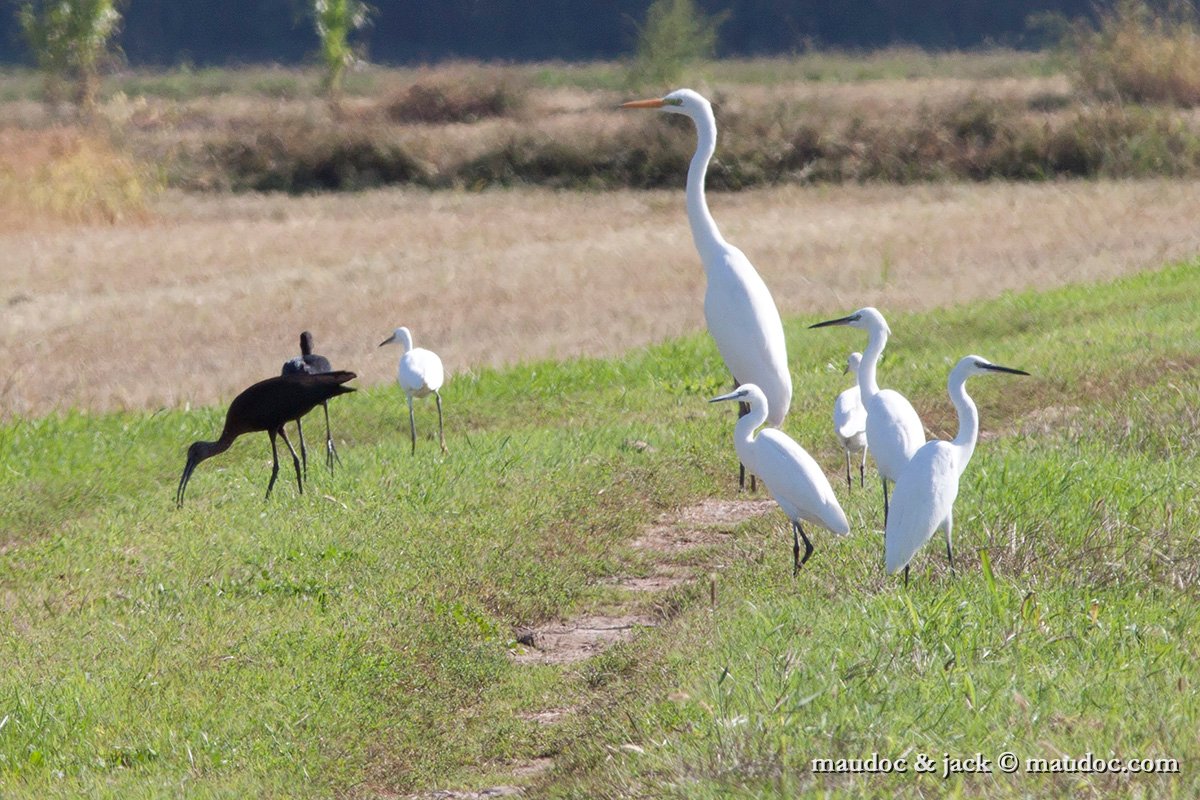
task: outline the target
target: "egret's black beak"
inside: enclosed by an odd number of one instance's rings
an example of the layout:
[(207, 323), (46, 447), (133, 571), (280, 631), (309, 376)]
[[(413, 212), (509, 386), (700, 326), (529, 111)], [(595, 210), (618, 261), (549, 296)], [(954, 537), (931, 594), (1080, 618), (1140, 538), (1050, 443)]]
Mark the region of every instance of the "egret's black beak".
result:
[(739, 400), (743, 399), (746, 395), (743, 391), (738, 390), (733, 392), (710, 399), (708, 402), (713, 403), (724, 401)]
[(829, 320), (811, 325), (808, 327), (811, 329), (837, 325), (846, 325), (858, 320), (861, 315), (857, 314), (853, 314), (848, 316), (836, 319)]
[(394, 338), (394, 337), (389, 338), (389, 339), (382, 342), (377, 346), (380, 347), (384, 346), (393, 342)]
[(1019, 369), (1011, 368), (993, 364), (984, 364), (980, 363), (977, 365), (984, 369), (999, 372), (1018, 375), (1029, 376), (1029, 373)]

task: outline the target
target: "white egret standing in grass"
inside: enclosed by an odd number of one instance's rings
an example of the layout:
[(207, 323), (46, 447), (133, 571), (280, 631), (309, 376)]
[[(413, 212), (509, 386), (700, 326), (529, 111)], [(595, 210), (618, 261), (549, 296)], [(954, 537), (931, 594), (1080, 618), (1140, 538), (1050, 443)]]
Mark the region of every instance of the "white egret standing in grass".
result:
[[(715, 151), (717, 132), (712, 106), (706, 98), (689, 89), (678, 89), (662, 98), (627, 102), (621, 108), (650, 108), (687, 116), (694, 122), (699, 142), (687, 172), (686, 191), (687, 212), (694, 243), (705, 268), (707, 283), (704, 305), (707, 326), (727, 367), (733, 376), (735, 386), (752, 383), (758, 386), (768, 401), (768, 425), (780, 427), (791, 404), (792, 386), (787, 360), (785, 339), (780, 315), (768, 288), (743, 252), (724, 240), (707, 206), (704, 185), (709, 162)], [(743, 464), (739, 483), (744, 488), (745, 468)], [(739, 413), (748, 413), (744, 404)]]
[(862, 403), (860, 390), (857, 381), (858, 370), (862, 359), (862, 353), (854, 352), (849, 355), (847, 366), (843, 374), (854, 373), (855, 384), (838, 395), (834, 406), (833, 419), (836, 436), (844, 451), (846, 460), (846, 477), (848, 490), (852, 490), (851, 465), (850, 459), (852, 453), (861, 453), (860, 472), (860, 486), (865, 485), (865, 467), (868, 445), (866, 433), (867, 413)]
[(884, 522), (886, 527), (889, 512), (888, 481), (895, 483), (910, 458), (925, 441), (924, 430), (916, 411), (904, 396), (893, 390), (880, 390), (876, 376), (878, 361), (886, 345), (890, 329), (881, 313), (873, 307), (866, 307), (848, 316), (815, 324), (811, 328), (839, 325), (844, 325), (868, 331), (869, 340), (857, 373), (862, 402), (867, 413), (866, 437), (881, 477), (884, 497)]
[[(735, 401), (747, 404), (749, 411), (738, 419), (734, 434), (735, 448), (742, 463), (763, 480), (768, 490), (792, 523), (793, 537), (794, 575), (810, 556), (814, 548), (801, 526), (803, 522), (819, 525), (840, 536), (849, 533), (849, 524), (826, 476), (814, 459), (797, 443), (779, 429), (767, 428), (755, 435), (755, 431), (768, 420), (769, 408), (768, 400), (760, 388), (752, 384), (744, 384), (731, 393), (714, 398), (708, 402)], [(799, 541), (802, 537), (805, 546), (803, 559), (799, 553)]]
[(887, 573), (892, 574), (904, 567), (906, 585), (908, 578), (908, 565), (915, 554), (939, 528), (944, 531), (947, 555), (952, 570), (952, 514), (961, 476), (972, 456), (979, 434), (979, 417), (976, 405), (966, 392), (965, 383), (970, 376), (992, 372), (1028, 375), (1025, 371), (995, 365), (979, 356), (970, 355), (961, 359), (951, 372), (948, 381), (948, 391), (958, 414), (960, 430), (952, 442), (933, 440), (923, 445), (905, 467), (896, 483), (891, 512), (885, 531), (885, 561)]
[(390, 344), (400, 344), (402, 351), (399, 362), (397, 381), (406, 394), (409, 414), (413, 455), (416, 447), (415, 420), (413, 406), (413, 397), (425, 397), (431, 394), (435, 396), (439, 419), (439, 439), (442, 451), (447, 452), (443, 429), (442, 404), (439, 390), (444, 382), (443, 364), (437, 354), (424, 348), (414, 348), (411, 333), (407, 327), (400, 327), (395, 329), (391, 337), (381, 343), (380, 347)]

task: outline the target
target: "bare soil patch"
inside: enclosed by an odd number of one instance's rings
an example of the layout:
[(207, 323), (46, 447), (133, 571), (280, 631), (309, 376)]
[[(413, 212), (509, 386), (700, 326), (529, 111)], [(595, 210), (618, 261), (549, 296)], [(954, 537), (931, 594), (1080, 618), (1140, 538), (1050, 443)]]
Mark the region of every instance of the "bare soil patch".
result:
[[(278, 370), (294, 353), (298, 331), (313, 329), (318, 349), (340, 368), (354, 369), (366, 385), (393, 381), (396, 361), (373, 346), (400, 323), (412, 328), (418, 344), (439, 351), (451, 376), (476, 368), (541, 358), (607, 356), (703, 328), (703, 273), (691, 242), (679, 191), (588, 193), (518, 190), (475, 193), (398, 190), (310, 197), (165, 195), (152, 203), (146, 219), (0, 232), (0, 344), (10, 368), (0, 378), (0, 415), (38, 415), (69, 407), (102, 410), (216, 403)], [(892, 186), (787, 187), (714, 195), (709, 199), (724, 234), (746, 252), (767, 281), (785, 317), (873, 304), (892, 311), (924, 309), (998, 294), (1006, 290), (1108, 279), (1200, 252), (1199, 181), (1100, 182), (1077, 183)]]

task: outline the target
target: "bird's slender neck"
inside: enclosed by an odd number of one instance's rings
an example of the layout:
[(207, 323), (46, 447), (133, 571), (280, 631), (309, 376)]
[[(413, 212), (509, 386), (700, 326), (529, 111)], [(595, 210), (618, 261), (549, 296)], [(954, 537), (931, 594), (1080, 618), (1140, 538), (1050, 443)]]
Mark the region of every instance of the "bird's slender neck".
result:
[(979, 419), (977, 407), (966, 391), (966, 376), (952, 374), (948, 384), (948, 392), (959, 416), (959, 427), (958, 434), (951, 443), (958, 451), (957, 465), (960, 472), (966, 467), (972, 456), (977, 442), (979, 429)]
[(405, 330), (396, 335), (396, 343), (401, 347), (401, 356), (413, 349), (413, 342), (411, 334)]
[(205, 446), (202, 456), (202, 460), (215, 456), (229, 449), (235, 439), (240, 435), (240, 431), (233, 430), (227, 422), (219, 439), (215, 441), (207, 442), (202, 442)]
[(754, 403), (747, 414), (741, 416), (736, 424), (734, 433), (735, 445), (746, 445), (754, 442), (756, 430), (767, 422), (768, 412), (759, 403)]
[(708, 165), (715, 151), (717, 131), (714, 116), (710, 108), (705, 108), (692, 117), (696, 127), (698, 140), (697, 147), (689, 166), (686, 188), (687, 212), (695, 246), (702, 253), (725, 244), (714, 220), (709, 211), (705, 195), (705, 182)]
[(861, 396), (864, 401), (877, 395), (880, 390), (877, 381), (877, 364), (889, 338), (886, 329), (874, 328), (869, 331), (869, 340), (858, 369), (858, 380)]

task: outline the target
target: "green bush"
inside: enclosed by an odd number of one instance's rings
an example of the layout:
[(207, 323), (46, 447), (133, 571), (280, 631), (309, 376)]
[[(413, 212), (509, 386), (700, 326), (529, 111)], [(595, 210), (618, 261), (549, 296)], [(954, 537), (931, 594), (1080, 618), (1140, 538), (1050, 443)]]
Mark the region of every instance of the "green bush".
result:
[(629, 73), (629, 82), (634, 86), (649, 85), (673, 88), (682, 76), (685, 68), (692, 62), (712, 57), (715, 52), (719, 28), (727, 15), (706, 16), (696, 5), (695, 0), (655, 0), (648, 7), (644, 24), (639, 27), (636, 51)]

